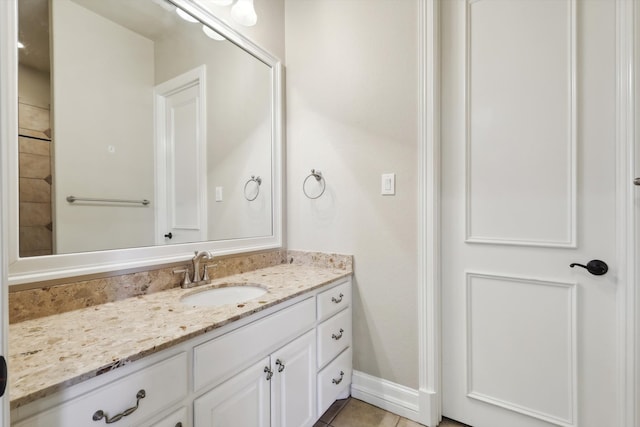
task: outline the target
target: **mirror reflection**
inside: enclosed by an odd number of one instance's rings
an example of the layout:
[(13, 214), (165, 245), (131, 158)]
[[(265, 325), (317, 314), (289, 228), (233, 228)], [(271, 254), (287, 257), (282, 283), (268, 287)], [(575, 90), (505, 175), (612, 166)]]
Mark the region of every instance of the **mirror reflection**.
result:
[(216, 240), (229, 240), (272, 235), (272, 68), (183, 12), (161, 0), (19, 0), (19, 41), (25, 46), (19, 49), (19, 139), (20, 257), (25, 257)]

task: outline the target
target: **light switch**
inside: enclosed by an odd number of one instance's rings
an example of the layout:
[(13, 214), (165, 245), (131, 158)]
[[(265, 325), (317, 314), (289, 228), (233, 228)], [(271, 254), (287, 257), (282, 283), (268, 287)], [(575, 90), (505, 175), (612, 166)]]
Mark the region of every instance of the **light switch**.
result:
[(381, 191), (381, 195), (395, 195), (395, 173), (388, 173), (386, 174), (382, 174)]
[(216, 187), (215, 190), (215, 201), (217, 202), (221, 202), (223, 199), (223, 187)]

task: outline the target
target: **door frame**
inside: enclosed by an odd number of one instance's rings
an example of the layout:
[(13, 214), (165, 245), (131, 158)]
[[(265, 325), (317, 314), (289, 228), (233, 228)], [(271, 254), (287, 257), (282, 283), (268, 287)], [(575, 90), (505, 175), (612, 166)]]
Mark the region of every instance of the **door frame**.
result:
[[(440, 0), (419, 0), (419, 197), (418, 299), (419, 367), (419, 422), (434, 427), (442, 418), (442, 370), (441, 265), (441, 152), (439, 103), (440, 99)], [(637, 400), (640, 396), (640, 353), (636, 349), (640, 342), (640, 317), (635, 314), (640, 307), (640, 292), (635, 292), (640, 276), (636, 266), (636, 255), (640, 250), (640, 224), (635, 224), (637, 216), (640, 223), (640, 212), (636, 212), (634, 203), (636, 191), (632, 183), (635, 175), (636, 137), (634, 130), (640, 127), (640, 119), (635, 117), (635, 84), (640, 85), (640, 78), (636, 78), (635, 66), (639, 63), (634, 36), (640, 33), (640, 6), (633, 0), (616, 0), (616, 229), (618, 264), (617, 320), (618, 338), (617, 342), (619, 406), (616, 427), (636, 426), (640, 422)]]

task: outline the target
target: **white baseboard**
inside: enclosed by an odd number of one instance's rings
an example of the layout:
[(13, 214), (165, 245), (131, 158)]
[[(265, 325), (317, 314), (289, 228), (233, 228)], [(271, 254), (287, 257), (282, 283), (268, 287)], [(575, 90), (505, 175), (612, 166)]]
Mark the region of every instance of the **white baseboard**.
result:
[[(424, 424), (431, 417), (426, 413), (421, 414), (420, 407), (420, 395), (419, 391), (379, 378), (357, 371), (353, 371), (352, 379), (351, 392), (351, 396), (368, 403), (416, 422)], [(423, 412), (431, 413), (430, 407), (429, 408), (423, 408)], [(422, 400), (428, 400), (430, 406), (431, 400), (427, 398)]]

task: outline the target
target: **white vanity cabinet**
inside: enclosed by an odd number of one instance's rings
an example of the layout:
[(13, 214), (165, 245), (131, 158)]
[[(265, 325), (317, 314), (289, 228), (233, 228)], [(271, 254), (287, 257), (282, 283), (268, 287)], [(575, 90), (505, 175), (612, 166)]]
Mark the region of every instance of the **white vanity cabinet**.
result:
[(316, 352), (315, 347), (315, 298), (311, 296), (304, 300), (263, 319), (240, 328), (198, 346), (194, 350), (194, 384), (196, 390), (213, 386), (211, 390), (194, 401), (194, 427), (233, 426), (286, 426), (297, 427), (312, 426), (315, 421)]
[(336, 399), (348, 397), (350, 390), (352, 367), (352, 332), (351, 281), (347, 280), (338, 285), (318, 294), (317, 299), (317, 347), (318, 351), (317, 360), (318, 371), (317, 382), (317, 419), (331, 406)]
[(246, 426), (297, 427), (312, 426), (336, 398), (348, 397), (351, 381), (351, 278), (344, 278), (318, 289), (282, 302), (275, 306), (149, 356), (127, 365), (65, 389), (12, 411), (12, 427), (98, 427), (106, 424), (106, 418), (93, 419), (99, 409), (112, 420), (119, 414), (124, 415), (111, 424), (117, 427), (221, 427)]
[(159, 421), (152, 423), (144, 427), (186, 427), (190, 424), (187, 423), (188, 417), (188, 412), (186, 407), (183, 407), (178, 410), (166, 416)]
[[(183, 352), (149, 366), (140, 369), (101, 387), (62, 403), (13, 425), (17, 427), (76, 427), (99, 426), (107, 424), (107, 418), (119, 427), (138, 427), (173, 405), (180, 402), (188, 395), (187, 376), (187, 352)], [(174, 427), (182, 420), (178, 420), (169, 427)]]
[(315, 331), (312, 330), (265, 358), (260, 360), (230, 379), (195, 400), (194, 405), (194, 427), (254, 426), (259, 427), (275, 426), (288, 427), (300, 427), (311, 426), (316, 422), (315, 399)]

